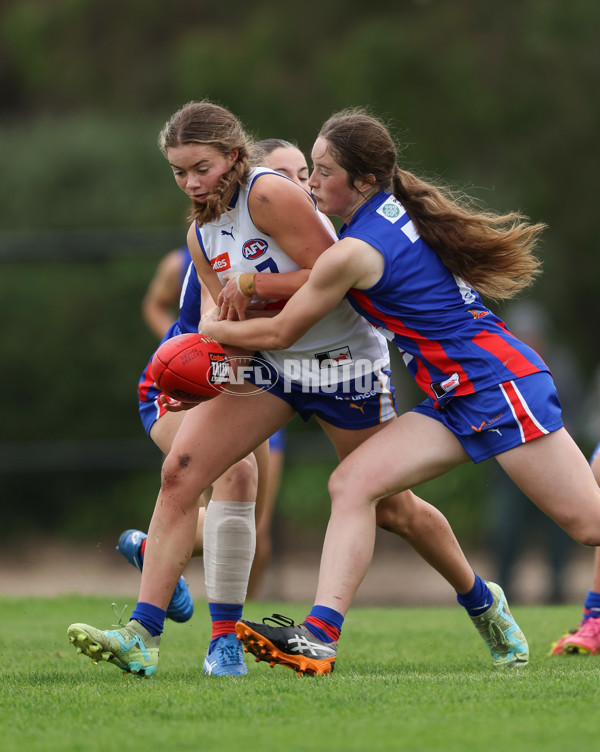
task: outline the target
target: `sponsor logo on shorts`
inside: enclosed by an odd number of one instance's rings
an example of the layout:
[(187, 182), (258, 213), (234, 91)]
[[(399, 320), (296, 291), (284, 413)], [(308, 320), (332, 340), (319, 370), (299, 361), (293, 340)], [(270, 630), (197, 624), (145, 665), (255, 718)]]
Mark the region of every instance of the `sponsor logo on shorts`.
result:
[(245, 259), (253, 261), (259, 258), (265, 254), (268, 248), (268, 244), (264, 239), (256, 238), (257, 239), (252, 239), (245, 242), (242, 248), (242, 254)]
[[(358, 401), (362, 401), (367, 400), (372, 397), (378, 395), (382, 390), (381, 385), (377, 384), (380, 388), (377, 390), (373, 389), (367, 392), (358, 393), (346, 396), (342, 396), (336, 395), (336, 400), (347, 401), (352, 403)], [(350, 404), (351, 407), (356, 405)]]
[(326, 368), (347, 365), (353, 362), (351, 352), (349, 347), (345, 346), (346, 347), (337, 348), (333, 350), (318, 353), (314, 353), (320, 368)]
[(473, 425), (471, 425), (472, 430), (476, 432), (491, 431), (497, 432), (501, 437), (502, 435), (501, 431), (497, 428), (493, 428), (494, 424), (502, 418), (504, 414), (503, 411), (494, 417), (488, 420), (482, 421), (478, 427)]
[(353, 402), (352, 401), (348, 407), (352, 408), (359, 410), (364, 416), (364, 407), (365, 407), (364, 403), (359, 405)]
[(226, 252), (214, 258), (211, 263), (212, 267), (215, 272), (221, 272), (230, 269), (231, 265), (229, 256), (227, 252)]

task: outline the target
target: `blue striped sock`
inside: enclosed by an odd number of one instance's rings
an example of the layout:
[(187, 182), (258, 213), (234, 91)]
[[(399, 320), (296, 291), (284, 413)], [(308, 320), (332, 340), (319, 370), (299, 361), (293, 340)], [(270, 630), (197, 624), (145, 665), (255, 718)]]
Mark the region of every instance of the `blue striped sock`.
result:
[(493, 596), (490, 590), (484, 581), (475, 573), (475, 583), (472, 589), (468, 592), (464, 594), (457, 593), (457, 602), (466, 609), (470, 616), (478, 616), (485, 612), (492, 604), (493, 600)]
[(144, 602), (138, 602), (130, 618), (138, 621), (141, 625), (145, 627), (152, 636), (157, 636), (162, 634), (166, 617), (166, 611), (152, 604)]

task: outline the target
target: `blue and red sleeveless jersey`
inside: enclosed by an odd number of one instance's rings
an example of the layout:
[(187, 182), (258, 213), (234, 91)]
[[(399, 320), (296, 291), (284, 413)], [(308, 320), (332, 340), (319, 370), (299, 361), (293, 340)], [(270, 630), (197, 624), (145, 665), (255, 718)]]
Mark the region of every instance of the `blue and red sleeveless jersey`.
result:
[[(199, 279), (189, 253), (186, 247), (187, 257), (186, 270), (182, 282), (182, 286), (179, 305), (179, 316), (164, 337), (162, 341), (181, 333), (197, 333), (200, 320), (201, 290)], [(175, 327), (180, 330), (176, 332), (171, 330)]]
[(450, 272), (432, 248), (422, 240), (404, 208), (390, 193), (381, 192), (356, 211), (348, 225), (343, 225), (339, 232), (339, 238), (353, 237), (364, 241), (382, 253), (385, 262), (383, 275), (375, 285), (365, 290), (351, 289), (347, 297), (355, 309), (377, 327), (384, 336), (399, 347), (405, 363), (418, 386), (441, 404), (454, 395), (467, 394), (520, 377), (549, 369), (537, 353), (510, 333), (507, 327), (482, 301), (478, 293)]
[[(190, 257), (186, 272), (183, 278), (179, 309), (179, 317), (170, 327), (161, 340), (160, 344), (173, 337), (183, 333), (197, 333), (201, 316), (200, 312), (201, 302), (201, 288), (197, 273)], [(155, 398), (160, 392), (153, 387), (153, 380), (151, 372), (151, 364), (152, 356), (143, 371), (138, 384), (138, 400), (143, 401)]]
[(186, 244), (179, 249), (180, 253), (181, 265), (181, 273), (180, 282), (182, 291), (183, 291), (184, 283), (189, 267), (189, 265), (192, 261), (191, 254)]

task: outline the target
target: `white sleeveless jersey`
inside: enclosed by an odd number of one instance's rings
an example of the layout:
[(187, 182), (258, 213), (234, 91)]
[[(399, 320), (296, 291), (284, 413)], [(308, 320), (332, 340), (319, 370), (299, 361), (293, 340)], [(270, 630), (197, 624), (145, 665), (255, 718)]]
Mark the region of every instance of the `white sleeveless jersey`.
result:
[[(345, 298), (333, 311), (315, 325), (287, 350), (262, 351), (259, 356), (270, 363), (285, 379), (311, 387), (329, 386), (359, 378), (363, 375), (389, 366), (389, 355), (387, 342), (370, 323), (354, 311)], [(251, 169), (246, 185), (240, 188), (233, 207), (216, 220), (195, 230), (202, 251), (224, 285), (223, 275), (232, 271), (252, 273), (261, 272), (290, 272), (300, 268), (278, 245), (272, 237), (259, 230), (252, 221), (248, 205), (249, 194), (257, 179), (264, 174), (274, 174), (284, 180), (290, 179), (266, 168)], [(324, 216), (318, 213), (324, 224), (328, 226)], [(332, 232), (332, 243), (337, 239)]]

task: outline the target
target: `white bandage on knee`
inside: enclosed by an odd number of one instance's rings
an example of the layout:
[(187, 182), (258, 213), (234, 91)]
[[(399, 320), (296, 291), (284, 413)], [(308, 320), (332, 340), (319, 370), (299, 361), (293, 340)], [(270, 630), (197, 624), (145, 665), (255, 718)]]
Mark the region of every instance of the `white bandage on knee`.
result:
[(249, 577), (255, 551), (256, 541), (255, 502), (215, 501), (211, 500), (206, 511), (204, 526), (204, 559), (205, 579), (207, 595), (210, 600), (222, 603), (245, 603)]

